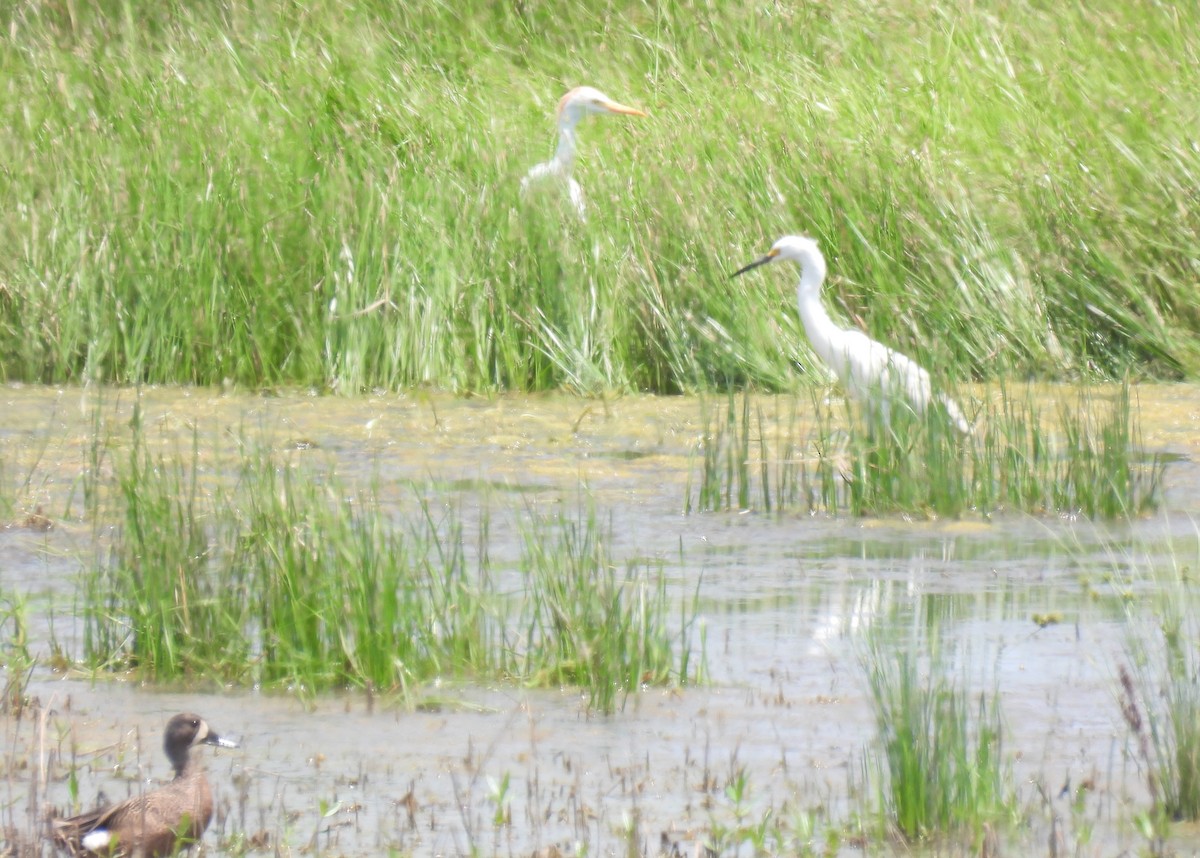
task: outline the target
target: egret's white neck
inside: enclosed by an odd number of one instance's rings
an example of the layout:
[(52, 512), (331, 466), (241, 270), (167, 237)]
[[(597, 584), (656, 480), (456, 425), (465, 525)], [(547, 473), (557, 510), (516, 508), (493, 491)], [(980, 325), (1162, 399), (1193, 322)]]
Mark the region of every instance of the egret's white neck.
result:
[(818, 253), (804, 253), (798, 261), (801, 269), (801, 275), (798, 287), (798, 293), (802, 301), (806, 295), (811, 295), (813, 299), (819, 302), (821, 288), (826, 275), (826, 265), (822, 256)]
[(569, 175), (572, 169), (576, 153), (575, 126), (573, 122), (569, 123), (564, 121), (559, 124), (559, 138), (552, 164), (555, 171), (563, 175)]
[(810, 342), (821, 352), (819, 345), (827, 336), (829, 331), (837, 328), (821, 303), (819, 297), (819, 289), (806, 289), (802, 286), (797, 289), (799, 314), (803, 323)]
[(833, 358), (828, 347), (831, 335), (839, 330), (828, 314), (820, 300), (821, 290), (826, 271), (824, 260), (818, 255), (806, 254), (799, 262), (801, 269), (801, 275), (797, 290), (797, 298), (799, 313), (809, 339), (817, 353), (828, 363), (834, 364)]

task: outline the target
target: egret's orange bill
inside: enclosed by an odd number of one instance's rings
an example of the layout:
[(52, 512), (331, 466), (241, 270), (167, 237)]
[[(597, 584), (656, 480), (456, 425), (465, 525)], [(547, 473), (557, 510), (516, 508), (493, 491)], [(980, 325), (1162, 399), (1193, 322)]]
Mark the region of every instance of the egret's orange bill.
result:
[(641, 110), (611, 101), (606, 101), (601, 103), (605, 109), (612, 113), (644, 117), (648, 115)]

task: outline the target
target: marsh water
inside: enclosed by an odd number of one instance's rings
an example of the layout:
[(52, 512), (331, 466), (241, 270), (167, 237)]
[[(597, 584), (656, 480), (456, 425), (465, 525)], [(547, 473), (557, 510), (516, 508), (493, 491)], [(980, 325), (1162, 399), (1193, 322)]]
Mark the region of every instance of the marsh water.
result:
[[(1001, 515), (952, 521), (745, 512), (685, 513), (711, 402), (693, 398), (456, 397), (424, 393), (337, 398), (292, 393), (264, 396), (175, 388), (139, 392), (13, 387), (0, 390), (0, 464), (15, 505), (0, 534), (0, 598), (23, 607), (29, 646), (41, 659), (27, 684), (32, 708), (0, 716), (4, 737), (0, 827), (35, 832), (46, 809), (70, 806), (70, 784), (60, 773), (75, 766), (80, 806), (122, 798), (168, 776), (160, 750), (162, 725), (175, 711), (194, 710), (243, 743), (238, 751), (204, 749), (221, 812), (204, 839), (209, 855), (249, 848), (289, 855), (308, 849), (331, 855), (583, 854), (696, 853), (707, 832), (773, 819), (795, 838), (785, 851), (825, 848), (828, 829), (841, 830), (840, 853), (910, 853), (887, 838), (865, 841), (844, 835), (876, 807), (877, 732), (863, 667), (865, 636), (884, 625), (945, 642), (973, 689), (998, 692), (1006, 728), (1003, 747), (1027, 822), (1011, 835), (1010, 854), (1112, 855), (1147, 848), (1134, 820), (1149, 807), (1146, 780), (1118, 703), (1117, 672), (1135, 641), (1153, 633), (1153, 597), (1196, 563), (1200, 490), (1200, 387), (1144, 386), (1135, 389), (1144, 447), (1171, 456), (1162, 509), (1138, 521), (1107, 524), (1066, 516)], [(417, 691), (415, 708), (381, 696), (228, 689), (158, 690), (134, 679), (57, 671), (49, 656), (54, 643), (70, 656), (81, 648), (77, 579), (114, 523), (84, 520), (81, 481), (96, 432), (109, 433), (116, 448), (136, 406), (155, 443), (180, 455), (219, 456), (249, 434), (265, 445), (322, 460), (344, 480), (403, 486), (471, 509), (580, 511), (587, 503), (610, 522), (614, 558), (648, 558), (665, 569), (672, 599), (699, 607), (707, 681), (682, 688), (643, 688), (612, 716), (590, 712), (577, 691), (444, 682)], [(757, 403), (771, 421), (804, 409), (805, 395), (764, 397)], [(517, 551), (518, 532), (494, 525), (489, 537), (497, 554)], [(1187, 827), (1173, 828), (1171, 847), (1190, 854), (1198, 842)], [(1044, 388), (1042, 401), (1075, 401), (1072, 389)]]

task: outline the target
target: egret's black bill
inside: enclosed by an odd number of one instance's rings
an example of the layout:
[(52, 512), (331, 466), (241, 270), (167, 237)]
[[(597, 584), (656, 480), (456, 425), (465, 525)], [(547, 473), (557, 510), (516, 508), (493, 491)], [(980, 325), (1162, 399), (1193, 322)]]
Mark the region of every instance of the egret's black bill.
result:
[(753, 269), (773, 261), (777, 256), (774, 254), (767, 254), (767, 255), (743, 267), (731, 275), (731, 279), (741, 275)]

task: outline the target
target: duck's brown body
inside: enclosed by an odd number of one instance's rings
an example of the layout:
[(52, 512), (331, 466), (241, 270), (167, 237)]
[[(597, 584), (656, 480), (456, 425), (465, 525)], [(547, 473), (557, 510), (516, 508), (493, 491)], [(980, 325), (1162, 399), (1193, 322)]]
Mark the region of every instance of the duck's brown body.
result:
[(228, 746), (233, 744), (218, 737), (199, 716), (185, 713), (173, 717), (168, 724), (163, 745), (175, 769), (175, 778), (162, 788), (95, 811), (52, 822), (54, 840), (75, 856), (127, 856), (131, 858), (156, 858), (172, 854), (198, 840), (210, 822), (213, 812), (212, 793), (201, 765), (190, 760), (189, 749), (198, 744), (218, 744)]

